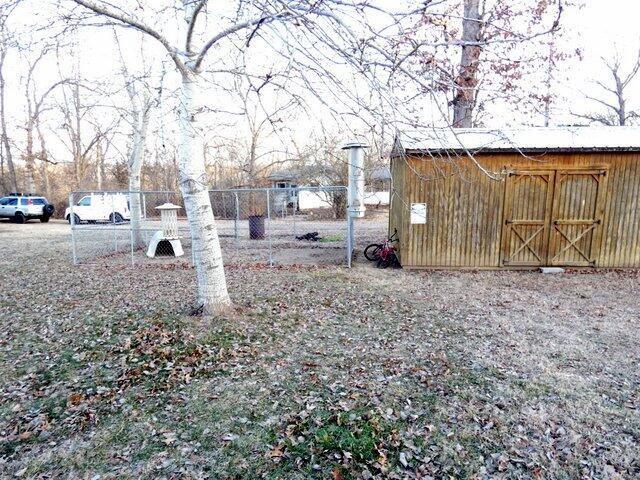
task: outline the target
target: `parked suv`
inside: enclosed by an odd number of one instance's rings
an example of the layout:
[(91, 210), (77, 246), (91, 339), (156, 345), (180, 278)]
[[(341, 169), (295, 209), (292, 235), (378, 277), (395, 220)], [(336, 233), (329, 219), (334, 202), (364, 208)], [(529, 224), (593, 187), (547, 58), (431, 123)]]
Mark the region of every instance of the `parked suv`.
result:
[(32, 194), (14, 193), (10, 193), (8, 196), (0, 198), (0, 218), (9, 218), (18, 223), (25, 223), (28, 219), (37, 218), (43, 223), (48, 222), (55, 209), (53, 205), (49, 203), (45, 197), (37, 196)]
[(74, 223), (78, 224), (82, 222), (101, 222), (120, 223), (126, 220), (130, 220), (129, 198), (127, 195), (119, 193), (93, 193), (83, 197), (72, 207), (67, 208), (65, 212), (65, 218), (71, 225), (72, 221), (71, 214), (73, 209)]

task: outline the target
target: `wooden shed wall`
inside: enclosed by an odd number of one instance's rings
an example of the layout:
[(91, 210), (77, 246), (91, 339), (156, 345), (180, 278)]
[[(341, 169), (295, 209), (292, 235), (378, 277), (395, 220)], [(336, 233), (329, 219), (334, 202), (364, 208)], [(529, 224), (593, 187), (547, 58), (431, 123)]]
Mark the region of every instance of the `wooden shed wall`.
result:
[[(505, 191), (505, 181), (492, 180), (468, 159), (436, 160), (429, 157), (393, 158), (391, 167), (393, 183), (389, 225), (390, 232), (397, 228), (400, 235), (400, 260), (404, 267), (450, 267), (473, 268), (500, 267)], [(640, 153), (577, 153), (533, 155), (529, 159), (519, 154), (484, 154), (476, 156), (477, 161), (489, 171), (501, 171), (505, 167), (512, 169), (555, 169), (585, 167), (605, 167), (607, 181), (602, 184), (602, 222), (598, 227), (601, 240), (595, 253), (596, 267), (640, 267)], [(423, 225), (410, 225), (410, 203), (427, 203), (427, 223)]]
[[(392, 182), (390, 192), (389, 229), (389, 235), (392, 235), (397, 230), (398, 239), (405, 239), (404, 235), (408, 228), (409, 217), (403, 213), (407, 208), (403, 200), (405, 196), (406, 164), (398, 159), (392, 159), (390, 171), (391, 169)], [(402, 261), (402, 251), (400, 248), (397, 254), (401, 263)]]

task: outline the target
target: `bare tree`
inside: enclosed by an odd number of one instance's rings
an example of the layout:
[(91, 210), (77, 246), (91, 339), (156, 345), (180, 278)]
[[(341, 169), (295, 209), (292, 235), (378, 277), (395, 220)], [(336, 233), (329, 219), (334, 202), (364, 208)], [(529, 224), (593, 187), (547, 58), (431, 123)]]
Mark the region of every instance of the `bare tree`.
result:
[(462, 21), (462, 50), (458, 76), (454, 79), (456, 91), (453, 101), (453, 127), (471, 127), (473, 123), (473, 111), (475, 104), (478, 81), (477, 74), (481, 48), (479, 44), (483, 21), (480, 12), (480, 0), (464, 0), (464, 17)]
[(232, 303), (228, 294), (220, 246), (205, 178), (206, 174), (204, 159), (197, 150), (199, 102), (201, 65), (210, 49), (221, 40), (239, 31), (256, 28), (259, 24), (272, 19), (261, 17), (238, 23), (220, 32), (212, 37), (199, 49), (195, 49), (193, 42), (197, 19), (207, 2), (183, 0), (182, 13), (185, 23), (178, 26), (182, 32), (183, 44), (175, 47), (166, 37), (132, 14), (120, 9), (113, 8), (106, 2), (95, 2), (88, 0), (73, 0), (78, 4), (99, 15), (110, 19), (118, 24), (132, 28), (155, 39), (164, 47), (176, 66), (182, 77), (182, 88), (180, 102), (180, 119), (181, 137), (179, 155), (180, 184), (190, 225), (193, 249), (193, 254), (198, 280), (198, 300), (204, 311), (210, 313), (223, 310)]
[(290, 159), (282, 156), (283, 151), (274, 146), (270, 146), (265, 149), (260, 147), (266, 137), (277, 138), (281, 132), (283, 121), (282, 116), (288, 114), (288, 110), (296, 104), (293, 100), (276, 106), (267, 113), (259, 104), (251, 104), (251, 87), (244, 92), (240, 91), (239, 93), (249, 130), (249, 141), (241, 168), (247, 179), (247, 185), (257, 187), (265, 173), (268, 172), (278, 165), (289, 163)]
[[(56, 128), (51, 130), (68, 151), (71, 161), (65, 160), (65, 164), (71, 164), (70, 183), (72, 190), (95, 188), (96, 183), (101, 182), (100, 164), (105, 161), (106, 151), (112, 143), (113, 132), (120, 122), (120, 116), (110, 114), (114, 106), (102, 100), (114, 94), (98, 81), (89, 82), (84, 79), (81, 70), (83, 63), (77, 56), (71, 72), (65, 72), (63, 68), (64, 63), (62, 59), (67, 54), (60, 48), (56, 48), (57, 64), (61, 80), (55, 83), (52, 89), (56, 88), (55, 103), (51, 108), (55, 108), (62, 121), (62, 128)], [(98, 145), (102, 150), (98, 151)]]
[(158, 90), (158, 99), (152, 98), (151, 89), (148, 83), (150, 73), (143, 58), (141, 62), (141, 75), (133, 75), (129, 70), (122, 52), (120, 41), (116, 31), (114, 37), (117, 45), (121, 63), (121, 74), (129, 103), (124, 115), (126, 122), (130, 125), (131, 139), (127, 161), (128, 187), (130, 194), (130, 206), (132, 237), (135, 248), (141, 248), (144, 244), (141, 231), (142, 211), (141, 191), (142, 169), (149, 125), (151, 112), (154, 103), (159, 103), (159, 98), (162, 94), (162, 85), (164, 78), (164, 68), (160, 80)]
[[(43, 60), (50, 50), (49, 46), (44, 46), (34, 61), (25, 60), (28, 67), (25, 81), (26, 117), (24, 128), (26, 133), (24, 154), (23, 156), (26, 172), (26, 178), (24, 184), (26, 192), (35, 192), (36, 158), (45, 162), (49, 160), (44, 151), (44, 139), (42, 132), (39, 128), (41, 116), (47, 108), (45, 102), (49, 96), (56, 88), (69, 82), (69, 79), (62, 79), (52, 83), (43, 93), (38, 93), (35, 77), (38, 64)], [(35, 135), (38, 134), (40, 141), (40, 152), (36, 152), (35, 141)]]
[[(235, 78), (231, 96), (238, 109), (232, 113), (234, 117), (239, 117), (244, 121), (240, 122), (234, 119), (234, 135), (228, 136), (214, 135), (205, 146), (205, 156), (209, 157), (213, 153), (217, 159), (213, 166), (215, 175), (219, 178), (222, 172), (227, 180), (227, 186), (236, 186), (257, 187), (263, 185), (267, 175), (277, 168), (288, 167), (295, 161), (287, 153), (288, 135), (287, 125), (293, 122), (300, 110), (301, 103), (298, 98), (288, 96), (281, 100), (276, 94), (268, 103), (263, 101), (256, 86), (243, 75)], [(260, 90), (264, 90), (268, 87), (262, 83)]]
[[(119, 116), (108, 116), (104, 119), (99, 116), (88, 113), (86, 123), (90, 127), (95, 139), (95, 142), (92, 148), (92, 155), (88, 155), (88, 161), (94, 160), (95, 178), (95, 185), (98, 190), (103, 190), (107, 179), (107, 160), (110, 155), (110, 150), (118, 150), (115, 148), (115, 140), (121, 120)], [(89, 170), (92, 166), (88, 165)]]
[(50, 160), (39, 116), (38, 117), (35, 122), (35, 126), (39, 141), (40, 149), (37, 157), (41, 160), (41, 174), (44, 191), (44, 193), (47, 198), (51, 196), (51, 191), (49, 171), (49, 165), (57, 163)]
[(622, 61), (618, 52), (609, 59), (602, 56), (602, 62), (607, 71), (608, 77), (606, 81), (595, 80), (595, 84), (601, 89), (602, 96), (594, 96), (586, 93), (585, 98), (604, 107), (604, 111), (592, 113), (573, 113), (578, 117), (596, 123), (612, 126), (616, 125), (621, 126), (627, 125), (640, 117), (640, 111), (628, 108), (628, 105), (632, 83), (640, 71), (640, 50), (627, 72), (623, 71)]
[(18, 182), (12, 154), (12, 147), (7, 128), (7, 116), (5, 100), (5, 87), (4, 68), (7, 55), (10, 45), (9, 41), (11, 34), (7, 31), (6, 22), (6, 17), (0, 17), (0, 122), (2, 149), (2, 180), (5, 185), (4, 164), (7, 166), (9, 179), (8, 184), (9, 188), (14, 191), (18, 191)]
[(76, 76), (73, 82), (65, 86), (61, 89), (62, 95), (62, 102), (57, 105), (64, 118), (63, 128), (66, 133), (66, 138), (60, 135), (59, 138), (64, 144), (71, 155), (73, 172), (72, 175), (72, 183), (75, 190), (83, 187), (86, 174), (90, 165), (90, 153), (100, 138), (100, 134), (90, 130), (88, 140), (87, 138), (84, 119), (89, 107), (85, 104), (81, 95), (81, 87), (79, 78)]
[[(515, 109), (532, 108), (542, 114), (548, 98), (532, 89), (530, 80), (534, 78), (543, 83), (551, 78), (542, 78), (542, 71), (550, 73), (555, 63), (570, 56), (564, 49), (547, 47), (549, 39), (555, 44), (558, 37), (562, 13), (567, 6), (576, 6), (574, 0), (537, 1), (501, 0), (490, 1), (474, 0), (447, 0), (434, 3), (434, 9), (425, 9), (423, 16), (405, 41), (411, 44), (416, 52), (415, 68), (432, 82), (432, 92), (448, 97), (447, 108), (443, 108), (442, 117), (451, 118), (450, 124), (455, 127), (471, 127), (481, 124), (486, 105), (498, 101), (508, 103)], [(434, 41), (433, 36), (448, 39), (445, 43)]]
[(142, 187), (141, 182), (142, 168), (144, 157), (144, 150), (153, 102), (149, 92), (145, 87), (143, 92), (139, 92), (133, 79), (125, 77), (126, 87), (130, 102), (130, 108), (128, 116), (132, 131), (131, 144), (127, 163), (129, 182), (128, 188), (131, 193), (130, 201), (131, 207), (131, 225), (135, 247), (139, 247), (144, 244), (141, 233), (141, 224), (142, 214), (140, 192)]
[(130, 152), (127, 164), (128, 170), (130, 198), (131, 216), (131, 226), (133, 234), (134, 246), (139, 247), (144, 244), (141, 234), (141, 220), (142, 216), (140, 195), (141, 187), (141, 175), (145, 143), (148, 129), (151, 106), (150, 98), (146, 93), (139, 102), (133, 82), (127, 88), (129, 93), (131, 104), (130, 120), (133, 132)]

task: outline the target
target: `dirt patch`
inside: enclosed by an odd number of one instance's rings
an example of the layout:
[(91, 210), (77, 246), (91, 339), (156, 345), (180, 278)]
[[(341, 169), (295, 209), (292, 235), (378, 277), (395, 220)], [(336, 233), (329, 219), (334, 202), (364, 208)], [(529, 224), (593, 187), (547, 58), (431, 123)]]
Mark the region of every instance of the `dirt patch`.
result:
[[(267, 226), (265, 239), (258, 240), (250, 239), (248, 222), (244, 221), (217, 220), (224, 262), (228, 264), (251, 264), (269, 262), (280, 265), (295, 265), (300, 264), (333, 266), (347, 264), (347, 225), (345, 220), (316, 220), (305, 217), (273, 218)], [(186, 220), (179, 223), (180, 240), (185, 254), (178, 259), (166, 256), (151, 259), (146, 256), (146, 246), (156, 232), (162, 228), (158, 221), (145, 221), (141, 233), (143, 244), (138, 248), (131, 249), (132, 237), (129, 224), (83, 224), (76, 227), (73, 242), (78, 263), (97, 265), (103, 264), (116, 265), (180, 262), (191, 258), (191, 244), (189, 230)], [(363, 246), (374, 241), (381, 241), (386, 234), (387, 222), (383, 214), (358, 222), (355, 238), (356, 246)], [(50, 230), (69, 239), (70, 228), (59, 223)], [(318, 234), (319, 241), (301, 240), (297, 238), (314, 232)]]

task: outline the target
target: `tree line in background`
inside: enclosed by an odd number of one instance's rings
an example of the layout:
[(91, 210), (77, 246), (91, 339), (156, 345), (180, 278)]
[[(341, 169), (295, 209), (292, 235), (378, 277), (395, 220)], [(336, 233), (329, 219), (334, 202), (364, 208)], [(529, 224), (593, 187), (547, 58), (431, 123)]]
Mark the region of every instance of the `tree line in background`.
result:
[[(85, 77), (80, 61), (70, 73), (58, 69), (59, 78), (43, 77), (41, 64), (47, 59), (74, 56), (77, 49), (56, 37), (34, 42), (11, 30), (9, 15), (18, 2), (6, 6), (1, 13), (0, 80), (0, 187), (4, 192), (13, 191), (39, 192), (62, 206), (71, 190), (86, 189), (178, 190), (177, 148), (174, 131), (164, 133), (154, 117), (162, 116), (162, 95), (175, 97), (176, 91), (163, 92), (163, 77), (153, 83), (152, 67), (143, 63), (132, 71), (122, 56), (107, 89), (103, 78), (100, 82)], [(526, 78), (534, 72), (545, 72), (545, 84), (551, 81), (558, 63), (579, 52), (564, 51), (557, 44), (562, 31), (560, 11), (553, 11), (557, 16), (542, 37), (543, 51), (516, 49), (517, 43), (500, 41), (513, 36), (514, 24), (520, 23), (519, 30), (529, 30), (554, 8), (554, 2), (530, 2), (465, 0), (448, 2), (440, 12), (418, 16), (402, 41), (416, 48), (412, 69), (431, 78), (433, 90), (441, 95), (446, 116), (455, 127), (482, 126), (487, 105), (501, 98), (515, 109), (525, 106), (543, 114), (543, 123), (548, 125), (553, 95), (550, 91), (533, 90)], [(348, 138), (335, 128), (330, 135), (325, 127), (316, 128), (309, 143), (291, 142), (291, 123), (305, 113), (299, 98), (291, 96), (268, 111), (260, 104), (260, 92), (248, 77), (236, 76), (231, 90), (239, 108), (234, 120), (244, 125), (242, 135), (210, 135), (204, 142), (202, 154), (205, 158), (210, 188), (254, 187), (267, 185), (267, 176), (277, 170), (298, 171), (304, 183), (346, 182), (345, 172), (334, 164), (335, 153), (326, 148)], [(628, 106), (633, 82), (640, 66), (640, 55), (631, 63), (617, 52), (601, 61), (609, 73), (609, 78), (594, 81), (595, 89), (584, 96), (597, 108), (575, 113), (575, 118), (606, 125), (627, 125), (637, 120), (638, 113)], [(23, 115), (11, 119), (7, 112), (6, 61), (8, 55), (14, 55), (27, 69), (18, 82), (20, 89), (9, 94), (21, 96)], [(454, 47), (420, 50), (417, 46), (429, 36), (434, 43), (443, 38), (460, 42)], [(370, 172), (384, 164), (384, 145), (369, 154)], [(65, 145), (53, 152), (47, 145), (54, 142)], [(116, 101), (106, 106), (103, 100), (116, 96)], [(114, 31), (114, 40), (121, 49), (118, 34)], [(562, 8), (576, 7), (575, 1)]]
[[(346, 184), (346, 166), (338, 147), (341, 142), (357, 134), (366, 137), (372, 145), (367, 163), (369, 172), (384, 163), (384, 154), (396, 130), (480, 126), (491, 117), (493, 106), (522, 111), (539, 124), (550, 125), (554, 106), (554, 83), (559, 63), (581, 53), (562, 42), (564, 10), (580, 6), (570, 0), (447, 0), (439, 2), (407, 1), (392, 5), (372, 0), (346, 2), (339, 0), (237, 0), (224, 5), (204, 0), (166, 0), (145, 4), (130, 0), (118, 5), (98, 0), (35, 3), (29, 0), (9, 0), (0, 9), (0, 126), (1, 130), (0, 185), (3, 191), (38, 191), (63, 206), (70, 191), (104, 189), (181, 190), (191, 230), (201, 305), (208, 311), (229, 303), (208, 189), (263, 186), (276, 170), (296, 171), (299, 183)], [(592, 122), (626, 124), (638, 117), (627, 105), (630, 85), (638, 71), (638, 63), (627, 73), (619, 60), (608, 63), (613, 83), (600, 82), (600, 88), (614, 99), (590, 96), (607, 110), (575, 114)], [(112, 48), (111, 68), (101, 77), (94, 75), (85, 49), (78, 45), (87, 29), (97, 32)], [(52, 16), (35, 28), (19, 20), (29, 17), (30, 8), (52, 8)], [(20, 79), (8, 72), (7, 62), (22, 66)], [(9, 103), (22, 106), (10, 112)]]
[[(19, 191), (45, 195), (53, 204), (66, 205), (70, 192), (81, 190), (177, 191), (179, 187), (178, 162), (178, 140), (174, 125), (167, 126), (163, 118), (176, 109), (177, 91), (164, 91), (164, 64), (159, 76), (146, 65), (136, 72), (131, 70), (120, 52), (118, 66), (111, 79), (97, 81), (83, 75), (81, 62), (76, 62), (68, 72), (58, 69), (58, 78), (43, 80), (38, 67), (46, 58), (60, 64), (60, 55), (75, 54), (73, 45), (46, 42), (35, 46), (19, 44), (7, 31), (7, 24), (2, 23), (4, 38), (0, 52), (0, 94), (1, 142), (0, 187), (2, 192)], [(222, 134), (213, 126), (203, 132), (202, 153), (206, 165), (207, 185), (212, 189), (251, 188), (270, 186), (268, 176), (277, 172), (293, 172), (301, 184), (318, 185), (344, 185), (347, 181), (347, 169), (340, 147), (350, 134), (327, 129), (322, 123), (302, 142), (292, 139), (290, 124), (306, 112), (295, 98), (278, 102), (270, 109), (260, 102), (259, 91), (243, 76), (237, 76), (230, 91), (231, 97), (238, 108), (230, 118), (243, 128), (239, 131), (224, 128)], [(28, 66), (27, 76), (20, 79), (24, 115), (16, 117), (10, 126), (5, 101), (4, 60), (10, 51)], [(382, 147), (371, 137), (372, 148), (367, 151), (367, 176), (384, 164)], [(119, 37), (114, 31), (114, 41), (121, 50)], [(54, 141), (58, 148), (48, 148)]]

